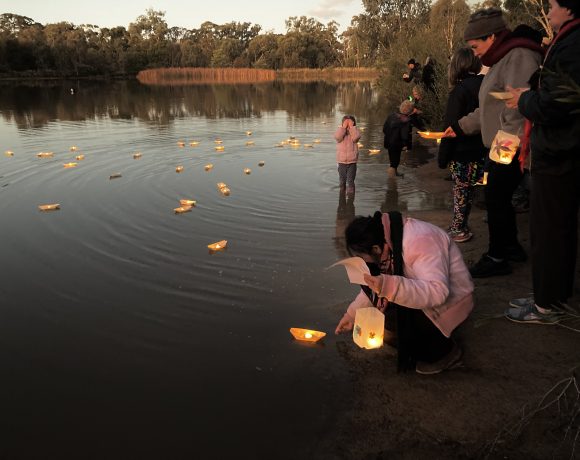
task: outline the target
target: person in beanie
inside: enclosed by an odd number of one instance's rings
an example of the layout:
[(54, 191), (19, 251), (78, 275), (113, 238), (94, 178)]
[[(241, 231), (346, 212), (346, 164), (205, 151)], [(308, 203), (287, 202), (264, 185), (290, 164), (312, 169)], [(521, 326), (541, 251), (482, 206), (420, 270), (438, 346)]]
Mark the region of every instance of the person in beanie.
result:
[(509, 107), (516, 108), (533, 124), (530, 137), (532, 186), (530, 205), (530, 224), (532, 267), (533, 297), (512, 300), (506, 314), (507, 318), (513, 321), (526, 323), (555, 324), (568, 307), (568, 299), (572, 297), (576, 266), (578, 231), (578, 213), (580, 198), (580, 101), (562, 92), (562, 86), (580, 86), (580, 0), (550, 0), (549, 22), (556, 34), (546, 54), (544, 62), (532, 89), (518, 88), (511, 91), (514, 97), (506, 102)]
[[(507, 28), (501, 10), (494, 8), (480, 10), (472, 14), (464, 32), (464, 38), (475, 54), (489, 70), (482, 81), (478, 96), (480, 108), (454, 122), (445, 132), (445, 136), (470, 135), (480, 132), (485, 147), (489, 150), (496, 135), (500, 130), (519, 137), (523, 134), (524, 118), (518, 110), (506, 107), (504, 101), (495, 98), (489, 93), (506, 91), (511, 87), (527, 87), (531, 76), (539, 67), (543, 52), (541, 44), (528, 37), (525, 26), (518, 26), (516, 34)], [(482, 255), (479, 261), (470, 268), (471, 275), (476, 278), (510, 274), (512, 270), (509, 262), (524, 262), (528, 257), (518, 240), (515, 212), (512, 203), (512, 195), (523, 177), (517, 152), (510, 164), (504, 164), (488, 161), (486, 167), (488, 172), (487, 183), (485, 187), (485, 200), (488, 216), (489, 245), (487, 252)]]
[(409, 69), (409, 72), (403, 74), (403, 80), (407, 82), (413, 82), (416, 84), (421, 82), (421, 64), (417, 63), (415, 59), (411, 58), (408, 62), (407, 65)]
[(401, 155), (403, 148), (411, 149), (412, 145), (411, 135), (413, 118), (412, 117), (414, 110), (414, 104), (408, 100), (404, 100), (401, 104), (398, 112), (393, 113), (388, 117), (383, 126), (384, 140), (384, 146), (388, 152), (390, 162), (390, 166), (388, 172), (390, 177), (395, 177), (402, 176), (397, 169), (400, 163)]

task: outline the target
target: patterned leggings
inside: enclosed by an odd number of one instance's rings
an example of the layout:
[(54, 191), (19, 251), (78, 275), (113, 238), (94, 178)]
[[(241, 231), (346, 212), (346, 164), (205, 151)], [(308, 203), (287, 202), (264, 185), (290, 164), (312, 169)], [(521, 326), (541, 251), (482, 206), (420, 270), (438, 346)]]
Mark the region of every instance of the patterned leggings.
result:
[(468, 218), (472, 207), (475, 185), (483, 174), (483, 162), (466, 162), (450, 161), (449, 168), (454, 182), (453, 189), (453, 217), (450, 231), (457, 232), (469, 231), (468, 222)]
[(354, 187), (354, 183), (356, 175), (357, 169), (357, 163), (344, 164), (346, 163), (338, 163), (339, 184), (341, 188), (346, 186), (347, 184), (349, 188)]

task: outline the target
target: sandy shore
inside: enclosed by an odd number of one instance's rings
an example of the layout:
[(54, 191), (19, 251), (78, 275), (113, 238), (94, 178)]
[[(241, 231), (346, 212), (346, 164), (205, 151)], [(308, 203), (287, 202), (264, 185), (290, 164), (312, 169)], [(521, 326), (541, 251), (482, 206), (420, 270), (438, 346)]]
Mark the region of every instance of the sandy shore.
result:
[[(524, 296), (531, 292), (530, 263), (513, 264), (514, 271), (512, 275), (476, 280), (476, 307), (470, 319), (460, 327), (457, 335), (465, 350), (464, 367), (435, 376), (421, 376), (415, 373), (397, 374), (393, 350), (386, 347), (375, 351), (360, 350), (349, 339), (338, 343), (341, 357), (347, 362), (353, 377), (352, 398), (338, 420), (333, 433), (318, 446), (316, 458), (357, 459), (420, 459), (465, 458), (521, 459), (580, 458), (580, 407), (576, 398), (580, 395), (573, 384), (574, 368), (580, 365), (580, 333), (555, 325), (524, 325), (511, 322), (501, 317), (509, 299)], [(486, 212), (475, 207), (469, 221), (475, 236), (472, 241), (459, 245), (468, 264), (476, 261), (487, 248), (487, 227), (483, 220)], [(434, 160), (416, 171), (424, 190), (434, 194), (450, 194), (451, 182), (443, 180), (446, 171), (438, 169)], [(410, 212), (411, 216), (429, 221), (444, 228), (449, 225), (450, 211)], [(528, 214), (518, 214), (518, 221), (521, 243), (529, 249)], [(547, 408), (538, 412), (533, 412), (547, 392), (564, 379), (562, 384), (544, 402)], [(576, 295), (571, 304), (579, 309), (580, 284), (577, 280)], [(565, 384), (571, 384), (561, 396), (559, 406), (556, 397)], [(580, 385), (580, 369), (575, 372)], [(580, 318), (574, 326), (580, 330)]]

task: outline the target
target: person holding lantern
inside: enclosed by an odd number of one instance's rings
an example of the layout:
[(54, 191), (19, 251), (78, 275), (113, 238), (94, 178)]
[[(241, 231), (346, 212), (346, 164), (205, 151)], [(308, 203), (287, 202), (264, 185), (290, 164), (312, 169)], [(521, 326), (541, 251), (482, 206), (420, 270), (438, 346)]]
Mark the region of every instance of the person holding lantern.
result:
[(414, 370), (421, 374), (435, 374), (461, 365), (462, 350), (451, 337), (453, 332), (469, 315), (473, 308), (473, 283), (458, 246), (453, 242), (445, 231), (429, 223), (411, 218), (403, 218), (399, 212), (382, 213), (378, 211), (371, 217), (356, 217), (345, 230), (346, 246), (351, 255), (361, 257), (369, 267), (371, 275), (364, 275), (366, 284), (350, 305), (336, 327), (335, 334), (353, 330), (356, 312), (360, 308), (375, 307), (386, 314), (386, 329), (392, 332), (398, 351), (399, 370)]
[(516, 108), (530, 122), (531, 172), (533, 183), (530, 202), (530, 224), (533, 288), (535, 297), (512, 300), (506, 314), (509, 320), (524, 323), (555, 324), (569, 307), (566, 302), (572, 297), (576, 267), (578, 231), (578, 212), (580, 199), (580, 97), (576, 88), (580, 88), (580, 0), (550, 0), (549, 21), (556, 34), (546, 54), (542, 68), (538, 72), (532, 89), (523, 88), (509, 89), (513, 97), (505, 102), (509, 108)]

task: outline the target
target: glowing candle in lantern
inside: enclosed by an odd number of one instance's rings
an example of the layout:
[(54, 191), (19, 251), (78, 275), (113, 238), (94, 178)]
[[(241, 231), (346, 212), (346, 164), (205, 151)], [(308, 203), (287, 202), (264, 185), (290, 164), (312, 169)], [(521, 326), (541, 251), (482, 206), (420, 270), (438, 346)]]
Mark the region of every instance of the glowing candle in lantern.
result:
[(63, 164), (64, 168), (73, 168), (77, 166), (77, 163), (73, 162), (69, 162), (71, 163), (67, 163)]
[(305, 342), (316, 342), (320, 340), (325, 337), (326, 333), (319, 331), (307, 329), (297, 328), (290, 328), (290, 331), (294, 338), (297, 340)]

